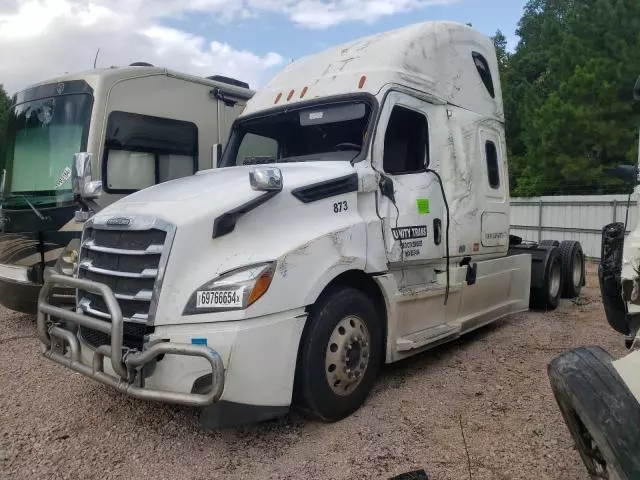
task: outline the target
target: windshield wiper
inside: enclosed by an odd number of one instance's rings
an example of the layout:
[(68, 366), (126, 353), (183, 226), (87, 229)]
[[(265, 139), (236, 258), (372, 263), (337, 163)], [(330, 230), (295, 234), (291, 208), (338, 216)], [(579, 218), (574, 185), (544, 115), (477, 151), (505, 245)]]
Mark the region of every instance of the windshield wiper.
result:
[(36, 215), (39, 219), (43, 221), (47, 219), (49, 217), (46, 217), (30, 202), (26, 196), (20, 195)]

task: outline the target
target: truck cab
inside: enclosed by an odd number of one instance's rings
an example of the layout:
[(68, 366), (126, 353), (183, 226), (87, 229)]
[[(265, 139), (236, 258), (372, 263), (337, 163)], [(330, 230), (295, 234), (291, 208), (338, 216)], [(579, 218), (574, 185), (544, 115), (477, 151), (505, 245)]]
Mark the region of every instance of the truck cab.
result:
[[(48, 271), (71, 273), (84, 220), (100, 209), (133, 192), (161, 182), (190, 175), (212, 167), (212, 147), (226, 143), (232, 123), (253, 93), (245, 83), (224, 77), (200, 78), (143, 63), (126, 67), (98, 69), (61, 76), (30, 86), (14, 95), (9, 115), (8, 144), (2, 163), (3, 192), (1, 204), (0, 263), (0, 304), (13, 310), (32, 313), (36, 312), (38, 292)], [(74, 155), (82, 152), (86, 166), (83, 173), (91, 183), (92, 191), (86, 191), (83, 203), (72, 192), (72, 175)], [(74, 305), (73, 291), (58, 291), (55, 296), (59, 302)]]
[[(512, 239), (509, 234), (509, 191), (501, 88), (493, 42), (472, 28), (452, 22), (426, 22), (351, 42), (291, 63), (251, 99), (232, 127), (228, 142), (216, 168), (141, 190), (107, 207), (85, 222), (76, 277), (52, 276), (42, 290), (37, 323), (47, 357), (135, 397), (203, 407), (202, 425), (215, 427), (267, 419), (284, 413), (294, 404), (319, 419), (335, 422), (357, 410), (367, 397), (381, 365), (412, 356), (503, 317), (529, 308), (531, 286), (544, 289), (544, 304), (554, 308), (563, 288), (563, 267), (556, 247), (538, 248)], [(77, 312), (65, 312), (47, 302), (50, 289), (60, 284), (77, 289)], [(539, 268), (532, 270), (533, 252), (544, 252)]]

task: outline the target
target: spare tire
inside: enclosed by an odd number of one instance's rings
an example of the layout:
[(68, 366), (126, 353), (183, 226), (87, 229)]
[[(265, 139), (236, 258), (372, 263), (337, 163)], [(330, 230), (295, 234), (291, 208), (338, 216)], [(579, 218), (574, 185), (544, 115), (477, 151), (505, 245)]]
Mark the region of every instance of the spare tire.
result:
[(538, 288), (532, 288), (530, 298), (530, 306), (535, 309), (548, 311), (556, 309), (559, 303), (562, 290), (563, 278), (562, 259), (558, 247), (550, 247), (549, 254), (545, 267), (542, 285)]
[(562, 354), (553, 359), (548, 366), (548, 374), (552, 390), (565, 422), (587, 469), (592, 478), (619, 478), (623, 480), (632, 480), (640, 478), (640, 431), (640, 405), (613, 366), (611, 356), (599, 347), (581, 347)]
[(563, 278), (562, 293), (562, 298), (574, 298), (578, 297), (584, 284), (585, 276), (585, 264), (583, 252), (581, 245), (578, 241), (566, 240), (561, 242), (559, 248), (562, 259)]

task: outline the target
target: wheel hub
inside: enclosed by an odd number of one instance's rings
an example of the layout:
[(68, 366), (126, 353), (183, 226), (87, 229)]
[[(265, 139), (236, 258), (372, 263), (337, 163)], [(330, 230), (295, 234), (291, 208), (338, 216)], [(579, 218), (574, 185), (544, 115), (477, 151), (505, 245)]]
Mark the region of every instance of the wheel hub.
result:
[(363, 321), (357, 316), (347, 316), (336, 325), (330, 337), (326, 351), (325, 364), (325, 373), (328, 384), (334, 393), (343, 396), (350, 394), (360, 383), (366, 371), (369, 362), (370, 348), (370, 336), (367, 328)]

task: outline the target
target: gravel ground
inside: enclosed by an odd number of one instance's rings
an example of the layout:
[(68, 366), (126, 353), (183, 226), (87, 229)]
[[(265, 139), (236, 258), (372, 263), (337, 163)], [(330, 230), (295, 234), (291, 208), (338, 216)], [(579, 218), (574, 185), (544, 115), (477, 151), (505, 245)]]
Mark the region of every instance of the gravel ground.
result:
[(606, 323), (594, 277), (577, 302), (566, 302), (554, 313), (528, 313), (509, 317), (455, 342), (385, 369), (366, 405), (350, 418), (335, 424), (311, 423), (294, 414), (283, 420), (236, 430), (204, 432), (198, 429), (197, 415), (193, 410), (133, 401), (41, 357), (33, 318), (0, 309), (0, 478), (23, 479), (109, 478), (200, 479), (226, 478), (237, 479), (381, 479), (423, 467), (432, 480), (492, 479), (587, 480), (550, 390), (545, 369), (549, 359), (564, 350), (587, 344), (599, 344), (616, 356), (624, 355), (622, 340)]

